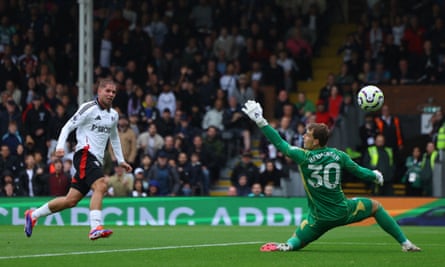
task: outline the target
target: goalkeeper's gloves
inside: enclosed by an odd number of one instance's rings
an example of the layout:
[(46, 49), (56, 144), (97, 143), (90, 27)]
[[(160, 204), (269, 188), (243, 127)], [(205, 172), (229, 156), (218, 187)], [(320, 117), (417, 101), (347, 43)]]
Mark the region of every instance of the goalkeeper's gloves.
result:
[(377, 170), (373, 170), (373, 171), (376, 176), (376, 178), (375, 183), (381, 186), (383, 186), (384, 180), (383, 176), (381, 172)]
[(248, 100), (244, 105), (242, 109), (243, 112), (252, 120), (256, 123), (259, 128), (263, 127), (267, 125), (269, 125), (268, 124), (267, 120), (263, 117), (263, 111), (261, 105), (257, 102), (253, 100)]

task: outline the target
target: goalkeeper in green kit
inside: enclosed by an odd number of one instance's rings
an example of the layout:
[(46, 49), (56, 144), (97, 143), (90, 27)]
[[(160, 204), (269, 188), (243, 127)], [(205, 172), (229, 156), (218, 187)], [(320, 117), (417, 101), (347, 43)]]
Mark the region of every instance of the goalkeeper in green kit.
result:
[(341, 180), (342, 172), (346, 171), (363, 180), (375, 182), (382, 185), (384, 180), (382, 174), (377, 170), (369, 170), (358, 165), (345, 153), (334, 148), (326, 147), (329, 133), (327, 126), (323, 124), (315, 123), (307, 125), (306, 132), (304, 136), (304, 149), (292, 146), (282, 139), (276, 130), (270, 126), (264, 117), (261, 105), (255, 101), (249, 100), (244, 104), (243, 111), (249, 118), (255, 122), (262, 132), (273, 145), (286, 156), (290, 158), (298, 164), (307, 196), (309, 210), (307, 218), (303, 220), (291, 238), (285, 243), (268, 243), (262, 246), (260, 250), (265, 252), (274, 251), (297, 251), (317, 239), (332, 228), (360, 221), (373, 216), (380, 227), (400, 243), (404, 252), (416, 252), (422, 250), (409, 241), (395, 221), (377, 201), (367, 198), (361, 198), (347, 199), (341, 188)]

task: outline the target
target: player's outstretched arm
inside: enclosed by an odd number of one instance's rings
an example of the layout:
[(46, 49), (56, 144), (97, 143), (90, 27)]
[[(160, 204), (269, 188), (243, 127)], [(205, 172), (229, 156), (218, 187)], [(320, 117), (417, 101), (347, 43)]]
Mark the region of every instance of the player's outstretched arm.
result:
[(281, 152), (288, 157), (292, 151), (296, 151), (295, 149), (293, 150), (289, 149), (291, 148), (290, 144), (285, 141), (278, 133), (273, 127), (269, 126), (267, 120), (263, 116), (263, 110), (260, 104), (253, 100), (248, 100), (243, 106), (242, 110), (251, 120), (255, 122), (269, 141)]

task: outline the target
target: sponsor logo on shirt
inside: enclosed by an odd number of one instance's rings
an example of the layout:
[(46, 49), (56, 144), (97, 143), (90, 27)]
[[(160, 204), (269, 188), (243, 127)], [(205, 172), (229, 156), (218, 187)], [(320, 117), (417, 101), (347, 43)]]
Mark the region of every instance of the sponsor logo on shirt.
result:
[(110, 133), (111, 131), (111, 127), (104, 126), (93, 124), (91, 128), (91, 131), (96, 131), (100, 133)]

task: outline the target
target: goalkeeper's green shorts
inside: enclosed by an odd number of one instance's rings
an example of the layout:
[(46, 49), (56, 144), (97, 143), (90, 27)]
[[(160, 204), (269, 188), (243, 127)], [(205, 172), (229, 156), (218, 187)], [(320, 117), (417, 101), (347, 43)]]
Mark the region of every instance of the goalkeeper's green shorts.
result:
[(347, 200), (350, 212), (347, 216), (343, 218), (338, 220), (326, 221), (322, 220), (318, 220), (313, 217), (311, 213), (308, 214), (307, 219), (303, 220), (300, 225), (296, 230), (296, 236), (301, 240), (303, 244), (307, 244), (317, 239), (326, 232), (331, 229), (336, 227), (353, 223), (358, 222), (370, 217), (372, 213), (372, 200), (368, 198), (355, 198), (353, 199), (349, 199)]

